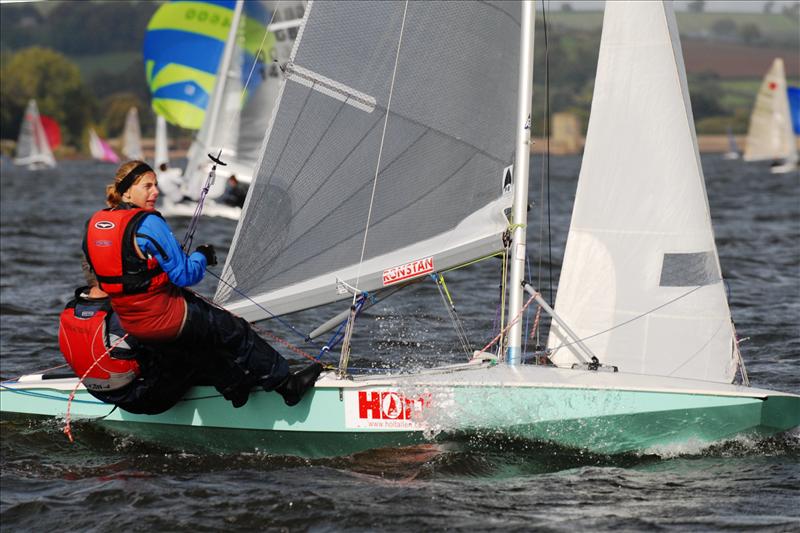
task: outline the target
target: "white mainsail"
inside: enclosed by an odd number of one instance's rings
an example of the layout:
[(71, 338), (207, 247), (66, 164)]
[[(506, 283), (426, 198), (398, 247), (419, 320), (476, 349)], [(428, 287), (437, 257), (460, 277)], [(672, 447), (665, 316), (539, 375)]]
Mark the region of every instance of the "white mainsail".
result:
[[(716, 248), (694, 126), (677, 26), (670, 3), (629, 1), (607, 2), (586, 145), (558, 290), (555, 310), (603, 363), (617, 365), (621, 372), (688, 378), (730, 383), (736, 371), (733, 330)], [(563, 329), (553, 323), (548, 343), (555, 364), (568, 367), (577, 361), (576, 348)]]
[(155, 145), (154, 164), (155, 168), (159, 168), (163, 164), (169, 164), (168, 146), (167, 125), (166, 120), (162, 115), (157, 116)]
[(766, 75), (759, 90), (751, 116), (743, 158), (747, 161), (772, 160), (784, 159), (796, 163), (798, 159), (798, 151), (791, 120), (783, 60), (777, 57)]
[(16, 147), (16, 155), (14, 159), (14, 165), (27, 166), (32, 169), (57, 166), (39, 114), (38, 107), (35, 100), (30, 100), (26, 108)]
[(122, 152), (125, 157), (130, 160), (143, 160), (144, 157), (142, 149), (141, 138), (141, 132), (138, 115), (138, 111), (136, 107), (131, 107), (127, 113), (123, 133), (123, 145)]
[[(503, 248), (501, 236), (509, 224), (503, 210), (511, 206), (511, 196), (503, 191), (504, 169), (513, 161), (519, 40), (519, 4), (501, 2), (408, 2), (397, 1), (375, 2), (310, 2), (282, 84), (280, 98), (222, 277), (216, 298), (248, 320), (266, 318), (262, 305), (277, 315), (349, 297), (341, 280), (362, 290), (373, 290), (458, 265)], [(233, 299), (228, 283), (249, 296), (250, 300)], [(374, 201), (370, 201), (380, 155)], [(390, 114), (382, 142), (387, 107)], [(365, 238), (364, 261), (359, 263)]]

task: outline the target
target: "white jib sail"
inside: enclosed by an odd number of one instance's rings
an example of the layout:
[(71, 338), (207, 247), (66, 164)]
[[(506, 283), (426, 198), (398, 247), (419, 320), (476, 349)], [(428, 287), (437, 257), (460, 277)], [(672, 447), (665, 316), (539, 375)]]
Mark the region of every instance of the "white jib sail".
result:
[(764, 79), (757, 95), (755, 104), (751, 116), (743, 159), (746, 161), (771, 160), (784, 159), (797, 162), (798, 158), (797, 147), (791, 120), (783, 60), (776, 58)]
[[(558, 290), (555, 310), (603, 362), (616, 365), (625, 372), (731, 382), (735, 373), (731, 319), (721, 275), (695, 133), (678, 31), (670, 2), (615, 1), (606, 3), (597, 73), (584, 155)], [(556, 365), (569, 366), (578, 361), (570, 338), (554, 323), (548, 340)]]
[(42, 166), (55, 167), (56, 163), (40, 118), (38, 107), (35, 100), (30, 100), (26, 109), (16, 147), (16, 156), (13, 162), (17, 165), (28, 165), (32, 167)]
[[(461, 264), (503, 248), (501, 236), (508, 224), (503, 211), (511, 205), (511, 195), (503, 192), (503, 171), (513, 159), (519, 38), (519, 4), (502, 2), (407, 2), (398, 1), (366, 2), (310, 2), (283, 81), (279, 100), (222, 276), (216, 298), (250, 321), (269, 316), (259, 305), (278, 315), (351, 297), (339, 280), (371, 291)], [(382, 150), (363, 263), (359, 265), (375, 175)], [(251, 299), (231, 292), (229, 283)], [(381, 150), (384, 122), (387, 130)]]
[(141, 140), (141, 131), (139, 122), (138, 111), (136, 107), (132, 107), (127, 114), (123, 134), (123, 147), (122, 152), (125, 157), (130, 160), (143, 160), (144, 156), (143, 154)]
[(163, 164), (169, 164), (168, 146), (167, 125), (166, 120), (163, 116), (159, 115), (157, 117), (154, 162), (155, 167), (158, 168)]

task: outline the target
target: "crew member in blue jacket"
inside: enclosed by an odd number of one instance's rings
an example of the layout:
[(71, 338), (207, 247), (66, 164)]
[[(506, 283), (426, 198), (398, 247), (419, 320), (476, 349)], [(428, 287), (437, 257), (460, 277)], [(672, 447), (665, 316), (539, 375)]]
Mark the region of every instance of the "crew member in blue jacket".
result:
[[(212, 352), (228, 359), (239, 375), (231, 379), (231, 390), (242, 391), (259, 385), (268, 391), (273, 390), (282, 395), (287, 405), (295, 405), (313, 385), (323, 368), (316, 362), (296, 373), (289, 373), (287, 361), (265, 341), (255, 333), (247, 322), (183, 289), (200, 281), (207, 267), (217, 264), (213, 245), (202, 245), (189, 255), (184, 252), (166, 222), (154, 208), (159, 194), (155, 172), (143, 161), (131, 161), (120, 166), (113, 183), (106, 187), (108, 209), (99, 211), (90, 218), (84, 240), (84, 252), (102, 290), (109, 294), (112, 306), (125, 330), (139, 341), (158, 350), (179, 350), (189, 353)], [(234, 404), (243, 404), (240, 398)]]

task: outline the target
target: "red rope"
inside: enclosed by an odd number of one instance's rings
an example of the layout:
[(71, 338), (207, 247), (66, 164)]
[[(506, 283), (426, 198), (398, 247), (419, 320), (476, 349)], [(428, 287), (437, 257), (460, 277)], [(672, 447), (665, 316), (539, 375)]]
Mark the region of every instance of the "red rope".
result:
[(539, 325), (542, 311), (542, 307), (540, 306), (539, 306), (536, 313), (534, 323), (531, 329), (530, 333), (529, 338), (534, 338), (538, 330)]
[[(72, 390), (69, 397), (65, 419), (65, 425), (63, 431), (67, 436), (70, 442), (74, 444), (74, 440), (71, 429), (71, 405), (77, 390), (89, 373), (101, 360), (104, 356), (109, 355), (111, 351), (128, 337), (127, 333), (119, 339), (108, 348), (104, 353), (99, 356), (80, 378), (75, 386)], [(101, 328), (104, 325), (102, 324), (97, 328)]]

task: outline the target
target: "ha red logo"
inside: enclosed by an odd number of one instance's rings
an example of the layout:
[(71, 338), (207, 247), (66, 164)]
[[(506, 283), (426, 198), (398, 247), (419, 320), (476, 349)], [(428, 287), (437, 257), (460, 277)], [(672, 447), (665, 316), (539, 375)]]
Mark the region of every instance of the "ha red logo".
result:
[(356, 428), (389, 429), (405, 430), (412, 429), (424, 429), (423, 413), (431, 406), (431, 394), (408, 396), (401, 392), (386, 390), (382, 391), (368, 390), (348, 391), (345, 408), (347, 427)]

